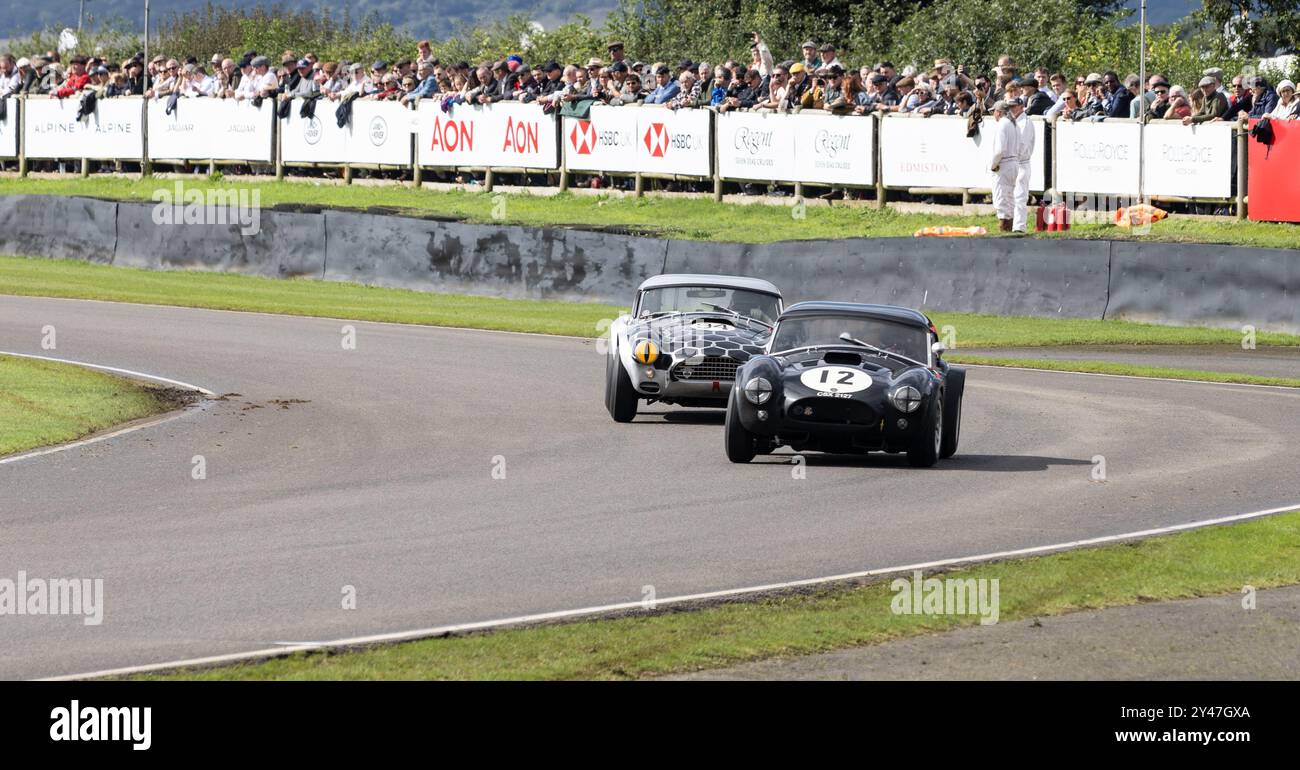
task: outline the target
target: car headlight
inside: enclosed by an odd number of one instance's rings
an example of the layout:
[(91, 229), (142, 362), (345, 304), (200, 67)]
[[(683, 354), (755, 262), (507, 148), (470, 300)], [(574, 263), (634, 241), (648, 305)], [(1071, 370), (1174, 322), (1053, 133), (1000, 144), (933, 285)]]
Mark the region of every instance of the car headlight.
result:
[(920, 393), (916, 388), (909, 385), (904, 385), (894, 390), (889, 396), (891, 404), (898, 410), (905, 413), (911, 413), (917, 410), (921, 403), (922, 398)]
[(633, 357), (640, 363), (649, 365), (654, 363), (658, 359), (659, 351), (656, 344), (648, 340), (643, 340), (634, 347)]
[(760, 377), (753, 377), (744, 385), (744, 393), (747, 400), (756, 405), (761, 405), (767, 402), (771, 398), (772, 387), (770, 382), (764, 378)]

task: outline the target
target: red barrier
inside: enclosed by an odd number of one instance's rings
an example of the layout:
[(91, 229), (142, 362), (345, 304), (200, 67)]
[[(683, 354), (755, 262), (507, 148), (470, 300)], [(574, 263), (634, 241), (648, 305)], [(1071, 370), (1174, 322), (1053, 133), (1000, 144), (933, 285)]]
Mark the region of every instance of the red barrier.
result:
[[(1264, 145), (1252, 137), (1248, 137), (1248, 216), (1249, 220), (1300, 222), (1300, 161), (1300, 121), (1288, 120), (1271, 120), (1275, 139), (1273, 145)], [(1251, 121), (1252, 128), (1257, 121)]]

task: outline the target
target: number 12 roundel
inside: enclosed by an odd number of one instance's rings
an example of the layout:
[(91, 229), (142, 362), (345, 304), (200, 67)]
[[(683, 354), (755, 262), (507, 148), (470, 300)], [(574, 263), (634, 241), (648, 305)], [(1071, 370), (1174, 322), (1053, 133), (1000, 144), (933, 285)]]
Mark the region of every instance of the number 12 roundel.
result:
[(853, 393), (868, 389), (872, 383), (872, 379), (867, 373), (857, 369), (833, 366), (823, 366), (805, 372), (800, 376), (800, 380), (803, 385), (813, 390), (825, 393)]

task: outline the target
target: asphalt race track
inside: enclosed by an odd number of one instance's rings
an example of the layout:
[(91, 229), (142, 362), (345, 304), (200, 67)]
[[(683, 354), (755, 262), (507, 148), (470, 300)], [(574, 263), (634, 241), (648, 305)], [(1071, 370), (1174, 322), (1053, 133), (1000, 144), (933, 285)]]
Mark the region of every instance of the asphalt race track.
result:
[[(970, 372), (959, 455), (931, 470), (910, 469), (900, 455), (851, 460), (810, 456), (802, 480), (786, 454), (735, 467), (724, 459), (720, 414), (651, 407), (632, 425), (614, 425), (601, 404), (604, 362), (593, 341), (356, 322), (356, 350), (342, 348), (343, 321), (132, 305), (0, 296), (0, 349), (116, 366), (187, 381), (227, 396), (170, 421), (113, 439), (0, 466), (0, 576), (104, 578), (104, 623), (87, 627), (76, 617), (0, 616), (0, 678), (50, 676), (573, 608), (641, 600), (647, 585), (660, 597), (793, 580), (1096, 537), (1300, 503), (1300, 393), (1283, 390), (980, 368)], [(39, 348), (44, 325), (57, 327), (57, 351)], [(1107, 482), (1091, 480), (1096, 455), (1105, 456)], [(344, 586), (355, 587), (357, 609), (342, 609)], [(194, 456), (205, 458), (207, 479), (191, 478)]]

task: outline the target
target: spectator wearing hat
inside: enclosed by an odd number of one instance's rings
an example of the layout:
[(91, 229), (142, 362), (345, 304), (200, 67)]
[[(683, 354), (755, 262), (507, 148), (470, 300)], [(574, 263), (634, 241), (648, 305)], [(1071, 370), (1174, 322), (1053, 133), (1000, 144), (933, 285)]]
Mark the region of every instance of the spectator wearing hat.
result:
[(56, 97), (62, 99), (75, 95), (90, 83), (90, 76), (87, 70), (87, 59), (83, 56), (74, 56), (70, 61), (70, 70), (62, 86), (53, 93)]
[(780, 108), (787, 110), (802, 106), (803, 98), (807, 91), (812, 88), (815, 69), (810, 70), (801, 62), (796, 62), (789, 67), (788, 84), (786, 88), (784, 102)]
[(257, 75), (252, 63), (253, 57), (244, 57), (238, 62), (239, 78), (234, 87), (228, 92), (227, 97), (242, 101), (256, 97), (256, 89)]
[(280, 88), (279, 78), (276, 73), (270, 69), (270, 60), (264, 56), (254, 57), (251, 63), (254, 71), (254, 87), (255, 97), (267, 98), (273, 96)]
[(1157, 87), (1161, 89), (1165, 98), (1162, 107), (1167, 109), (1168, 82), (1163, 74), (1154, 74), (1149, 77), (1146, 89), (1130, 103), (1130, 118), (1137, 119), (1144, 110), (1148, 120), (1152, 118), (1152, 113), (1160, 94), (1157, 94)]
[(319, 96), (321, 92), (320, 85), (314, 76), (312, 62), (304, 57), (296, 62), (297, 76), (296, 82), (288, 83), (279, 97), (283, 100), (290, 100), (296, 97), (302, 98)]
[(1026, 76), (1021, 79), (1020, 98), (1025, 100), (1024, 112), (1028, 116), (1044, 116), (1054, 103), (1053, 99), (1040, 89), (1040, 84), (1036, 78)]
[(1197, 110), (1182, 119), (1183, 125), (1194, 125), (1212, 121), (1223, 117), (1228, 112), (1228, 99), (1218, 88), (1218, 83), (1214, 77), (1207, 75), (1202, 78), (1198, 84), (1198, 88), (1203, 96), (1204, 101)]
[(820, 64), (820, 58), (818, 52), (816, 43), (811, 40), (807, 40), (802, 43), (801, 48), (802, 57), (799, 61), (807, 71), (815, 71)]
[(1074, 121), (1098, 118), (1104, 119), (1107, 114), (1107, 97), (1103, 77), (1097, 73), (1091, 73), (1086, 77), (1084, 82), (1086, 97), (1079, 99), (1082, 103), (1080, 107), (1072, 111), (1070, 119)]
[(1019, 133), (1010, 112), (1010, 107), (1005, 101), (997, 101), (992, 108), (995, 121), (990, 167), (993, 176), (991, 185), (993, 201), (1001, 232), (1010, 232), (1013, 226), (1015, 210), (1014, 200), (1016, 183), (1019, 166)]
[(627, 65), (627, 58), (625, 52), (625, 46), (623, 42), (618, 40), (609, 42), (606, 49), (612, 63), (621, 62)]
[(1283, 79), (1277, 86), (1278, 99), (1272, 111), (1268, 115), (1272, 120), (1295, 120), (1300, 119), (1300, 99), (1297, 99), (1295, 83), (1288, 79)]
[(823, 67), (828, 68), (832, 66), (840, 66), (843, 70), (843, 65), (839, 62), (834, 45), (828, 42), (823, 44), (819, 49), (820, 58), (819, 67)]

